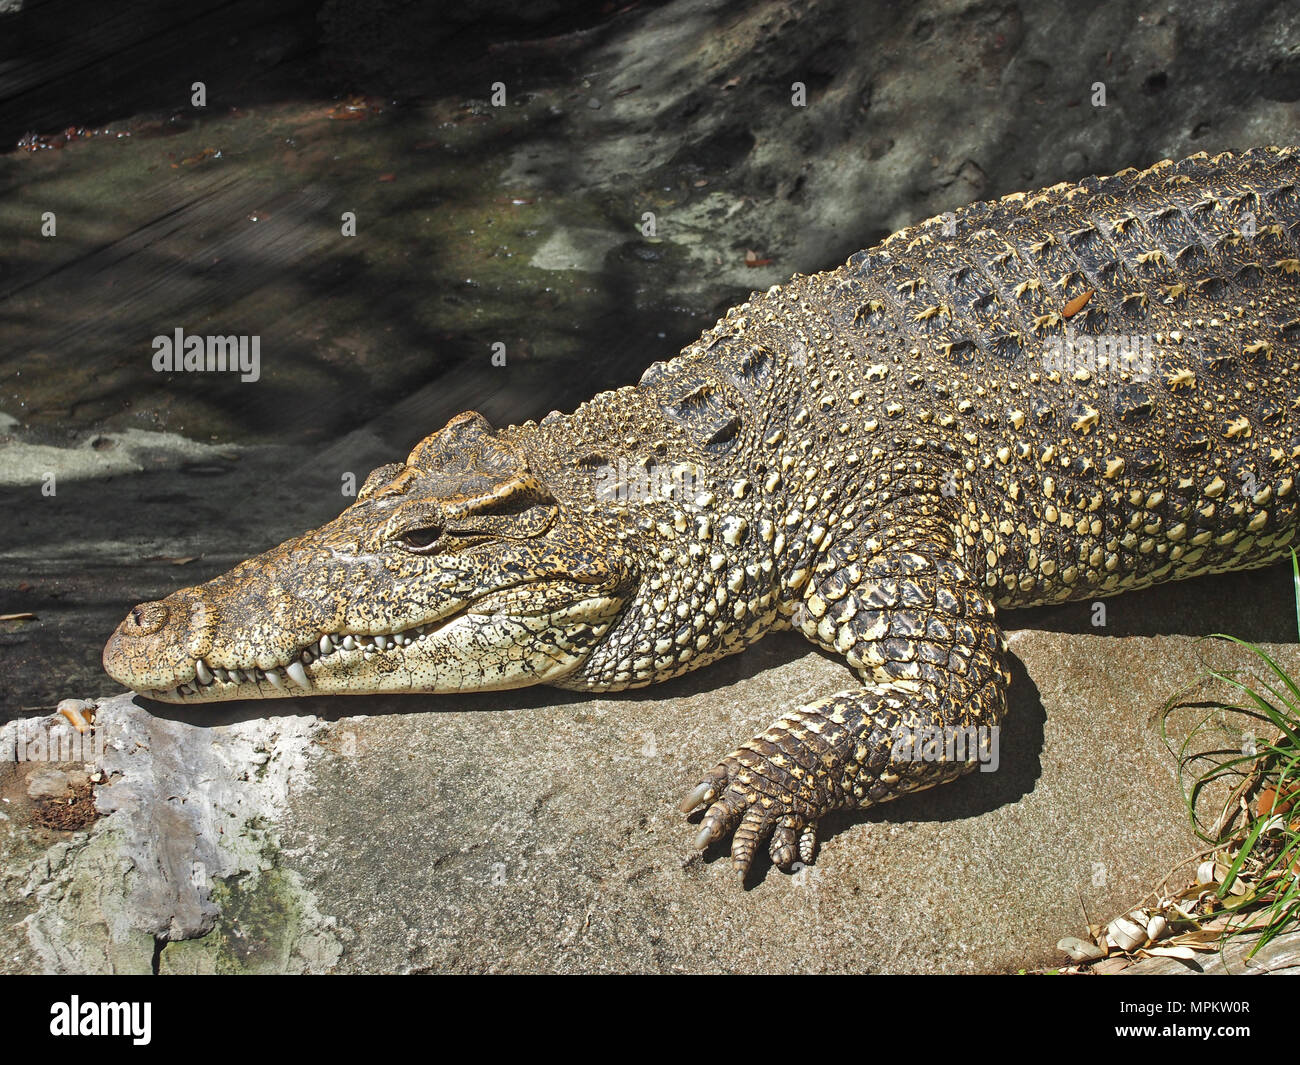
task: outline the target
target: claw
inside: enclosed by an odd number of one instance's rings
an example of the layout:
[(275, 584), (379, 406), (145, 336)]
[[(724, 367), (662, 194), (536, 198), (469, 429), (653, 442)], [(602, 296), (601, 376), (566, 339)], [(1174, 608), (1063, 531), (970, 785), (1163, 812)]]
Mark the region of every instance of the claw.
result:
[(714, 796), (714, 789), (712, 784), (706, 781), (700, 784), (683, 799), (678, 808), (681, 813), (688, 814), (701, 804), (709, 802)]
[(700, 826), (700, 830), (695, 840), (695, 847), (702, 850), (725, 836), (735, 827), (741, 816), (741, 810), (734, 799), (728, 792), (710, 806)]

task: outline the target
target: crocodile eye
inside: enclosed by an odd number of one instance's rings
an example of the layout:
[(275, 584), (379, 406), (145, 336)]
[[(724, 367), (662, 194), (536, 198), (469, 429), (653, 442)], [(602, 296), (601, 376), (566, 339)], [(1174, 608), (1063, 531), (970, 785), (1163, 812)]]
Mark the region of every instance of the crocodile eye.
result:
[(431, 525), (407, 530), (401, 537), (401, 541), (408, 547), (417, 551), (428, 550), (441, 538), (443, 530), (440, 526)]

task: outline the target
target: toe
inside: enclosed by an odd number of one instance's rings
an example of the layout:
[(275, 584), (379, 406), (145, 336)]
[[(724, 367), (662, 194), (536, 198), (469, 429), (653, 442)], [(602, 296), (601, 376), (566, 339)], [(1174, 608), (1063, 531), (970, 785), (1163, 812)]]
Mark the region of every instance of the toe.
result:
[(678, 809), (681, 813), (689, 814), (699, 805), (709, 803), (715, 796), (714, 786), (709, 782), (702, 782), (679, 803)]
[(760, 805), (753, 805), (746, 810), (734, 834), (731, 855), (733, 867), (743, 879), (748, 872), (757, 849), (772, 827), (769, 813)]
[(769, 852), (774, 864), (781, 868), (789, 868), (800, 854), (799, 843), (799, 833), (803, 824), (801, 820), (793, 816), (784, 816), (773, 832), (769, 848)]
[(725, 764), (720, 764), (706, 774), (704, 778), (679, 804), (679, 810), (683, 813), (690, 813), (699, 805), (710, 805), (723, 791), (729, 778), (729, 773)]
[(702, 850), (721, 839), (734, 829), (740, 821), (744, 807), (743, 798), (730, 789), (709, 807), (700, 825), (700, 829), (695, 840), (695, 847)]
[(798, 847), (800, 860), (805, 864), (811, 863), (815, 855), (816, 847), (816, 822), (805, 825), (799, 837)]

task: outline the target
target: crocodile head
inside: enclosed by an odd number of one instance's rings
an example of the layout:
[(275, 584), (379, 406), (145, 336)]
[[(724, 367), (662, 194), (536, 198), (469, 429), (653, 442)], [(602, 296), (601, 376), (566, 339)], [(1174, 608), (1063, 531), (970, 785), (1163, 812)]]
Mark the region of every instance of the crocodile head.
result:
[(211, 581), (135, 607), (113, 633), (103, 652), (104, 668), (114, 679), (154, 699), (182, 703), (323, 693), (438, 692), (503, 689), (557, 681), (577, 669), (616, 618), (635, 579), (617, 544), (605, 543), (595, 527), (567, 509), (530, 470), (525, 455), (495, 434), (485, 419), (472, 412), (460, 415), (416, 447), (404, 463), (372, 471), (352, 505), (331, 523), (253, 558)]

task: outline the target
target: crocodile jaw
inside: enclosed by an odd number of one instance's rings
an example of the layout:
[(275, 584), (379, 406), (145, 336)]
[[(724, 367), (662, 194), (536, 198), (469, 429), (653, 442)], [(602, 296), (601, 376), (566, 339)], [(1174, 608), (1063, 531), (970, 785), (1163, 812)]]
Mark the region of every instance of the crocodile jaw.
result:
[[(501, 690), (557, 681), (579, 667), (596, 641), (603, 637), (624, 603), (621, 598), (596, 594), (543, 614), (524, 615), (496, 612), (486, 602), (463, 607), (436, 621), (384, 634), (324, 633), (276, 663), (264, 657), (242, 658), (218, 650), (170, 667), (140, 654), (138, 630), (143, 627), (132, 613), (111, 637), (102, 656), (107, 673), (151, 700), (183, 704), (318, 694), (376, 694), (384, 692), (451, 692)], [(186, 589), (162, 602), (137, 608), (137, 612), (162, 607), (169, 614), (185, 601), (202, 597), (202, 589)]]

